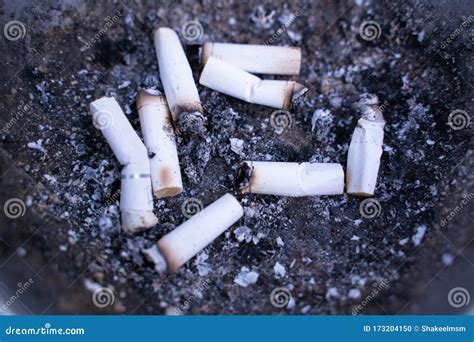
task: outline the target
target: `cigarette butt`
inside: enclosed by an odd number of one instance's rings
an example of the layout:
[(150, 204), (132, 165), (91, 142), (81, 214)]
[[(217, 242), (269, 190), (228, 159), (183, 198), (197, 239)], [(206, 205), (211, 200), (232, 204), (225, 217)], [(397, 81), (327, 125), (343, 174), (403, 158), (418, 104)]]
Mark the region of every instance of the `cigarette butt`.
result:
[(373, 196), (377, 180), (383, 143), (385, 121), (376, 101), (372, 97), (371, 102), (365, 98), (359, 102), (364, 102), (361, 109), (363, 113), (353, 133), (348, 153), (346, 183), (347, 193), (359, 196)]
[(251, 73), (264, 74), (287, 75), (298, 75), (301, 67), (301, 49), (297, 47), (288, 47), (244, 44), (234, 44), (208, 42), (204, 44), (203, 43), (201, 61), (204, 66), (210, 57), (214, 57), (230, 64), (238, 68)]
[(164, 236), (152, 247), (144, 251), (148, 258), (155, 263), (155, 268), (161, 273), (166, 272), (171, 273), (175, 271), (202, 250), (239, 219), (243, 216), (243, 209), (239, 202), (231, 194), (226, 194), (171, 232)]
[(168, 104), (170, 108), (175, 125), (180, 132), (185, 133), (193, 133), (200, 134), (204, 132), (205, 118), (203, 114), (203, 110), (197, 89), (195, 84), (190, 66), (178, 37), (176, 33), (170, 28), (160, 28), (155, 31), (154, 38), (155, 48), (159, 66), (160, 75)]
[(150, 159), (151, 178), (154, 195), (158, 197), (168, 197), (177, 195), (182, 192), (183, 187), (175, 138), (170, 112), (164, 95), (148, 90), (140, 90), (137, 97), (137, 104), (144, 141), (149, 153)]
[(240, 169), (240, 190), (244, 193), (254, 193), (284, 196), (298, 197), (307, 196), (332, 195), (342, 194), (344, 189), (344, 173), (341, 165), (337, 163), (311, 163), (273, 162), (245, 161)]
[(122, 180), (121, 181), (120, 208), (122, 216), (122, 228), (126, 233), (131, 234), (147, 229), (155, 225), (158, 221), (156, 217), (153, 213), (153, 206), (151, 190), (150, 165), (145, 146), (136, 133), (117, 102), (113, 97), (104, 97), (95, 101), (90, 104), (90, 110), (92, 114), (95, 127), (100, 129), (114, 153), (120, 164), (124, 166), (121, 173)]
[(294, 94), (300, 91), (304, 88), (301, 84), (293, 81), (267, 80), (262, 80), (258, 77), (247, 72), (232, 65), (213, 57), (209, 57), (202, 72), (199, 83), (212, 89), (237, 98), (250, 103), (259, 104), (281, 109), (287, 109), (291, 107), (292, 98)]

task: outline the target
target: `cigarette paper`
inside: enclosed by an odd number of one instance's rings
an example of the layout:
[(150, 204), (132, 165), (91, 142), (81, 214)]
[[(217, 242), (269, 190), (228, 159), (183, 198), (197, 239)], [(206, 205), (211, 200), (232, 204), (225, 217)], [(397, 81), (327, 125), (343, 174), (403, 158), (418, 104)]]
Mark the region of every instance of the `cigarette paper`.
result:
[(317, 163), (269, 162), (247, 161), (242, 165), (240, 179), (240, 190), (245, 193), (256, 193), (273, 195), (297, 197), (306, 196), (331, 195), (342, 194), (344, 189), (344, 173), (341, 165), (337, 163)]
[(375, 96), (370, 99), (361, 100), (363, 103), (361, 107), (362, 113), (362, 117), (358, 120), (358, 124), (353, 133), (348, 153), (346, 183), (347, 189), (347, 193), (359, 196), (371, 196), (374, 194), (382, 152), (385, 122), (382, 113), (377, 105), (378, 101)]
[(233, 44), (208, 42), (203, 44), (201, 60), (204, 66), (210, 57), (214, 57), (230, 64), (238, 68), (251, 73), (264, 74), (289, 75), (299, 75), (301, 64), (301, 49), (296, 47), (289, 47), (243, 44)]
[(140, 90), (137, 97), (137, 104), (144, 141), (149, 153), (150, 159), (151, 178), (154, 195), (158, 197), (168, 197), (177, 195), (182, 192), (183, 188), (175, 138), (171, 119), (171, 115), (164, 95), (160, 94), (155, 91), (147, 90)]
[(153, 213), (153, 206), (151, 189), (150, 168), (150, 164), (146, 148), (136, 133), (117, 102), (113, 97), (104, 97), (95, 101), (90, 104), (90, 110), (92, 114), (95, 126), (100, 129), (114, 153), (120, 164), (124, 166), (121, 173), (121, 179), (120, 208), (121, 212), (123, 229), (126, 233), (131, 234), (147, 229), (155, 225), (158, 221), (156, 217)]
[(302, 85), (293, 81), (267, 80), (262, 80), (258, 77), (249, 73), (230, 64), (213, 57), (209, 57), (200, 77), (200, 84), (212, 89), (237, 98), (250, 103), (259, 104), (281, 109), (288, 109), (291, 105), (293, 94), (299, 92), (305, 88)]
[(243, 216), (243, 209), (239, 202), (231, 194), (226, 194), (216, 201), (163, 237), (152, 247), (144, 251), (148, 258), (155, 263), (155, 267), (160, 273), (165, 272), (172, 273), (202, 250), (239, 219)]
[(167, 101), (171, 111), (173, 119), (178, 131), (185, 133), (202, 133), (204, 130), (205, 118), (203, 115), (203, 110), (199, 96), (193, 77), (191, 69), (177, 34), (171, 28), (160, 28), (155, 31), (154, 39), (160, 74)]

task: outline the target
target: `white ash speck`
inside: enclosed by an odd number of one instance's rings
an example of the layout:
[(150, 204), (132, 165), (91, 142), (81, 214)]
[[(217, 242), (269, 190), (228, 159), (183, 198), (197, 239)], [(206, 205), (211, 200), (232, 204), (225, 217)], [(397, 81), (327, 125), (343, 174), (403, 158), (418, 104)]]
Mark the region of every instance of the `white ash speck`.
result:
[(308, 313), (310, 311), (311, 307), (310, 305), (308, 305), (304, 306), (301, 310), (301, 313), (304, 314)]
[(45, 148), (43, 146), (43, 139), (40, 139), (34, 142), (29, 142), (27, 145), (28, 148), (33, 149), (40, 151), (45, 154), (47, 154), (47, 152)]
[(282, 239), (280, 238), (282, 237), (277, 237), (276, 240), (276, 242), (279, 247), (283, 247), (284, 245), (284, 243)]
[(323, 109), (317, 109), (313, 114), (311, 121), (312, 128), (310, 129), (314, 132), (315, 131), (318, 139), (326, 137), (328, 134), (333, 122), (333, 116), (329, 110)]
[(206, 252), (202, 252), (197, 255), (195, 262), (196, 268), (197, 266), (198, 274), (202, 277), (206, 276), (209, 274), (210, 270), (210, 268), (207, 262), (206, 261), (209, 257), (207, 253)]
[(231, 150), (238, 155), (242, 155), (243, 153), (243, 149), (244, 141), (240, 139), (234, 138), (230, 138)]
[(402, 246), (406, 244), (409, 240), (409, 238), (407, 238), (399, 240), (399, 245), (403, 245)]
[(22, 257), (26, 256), (27, 252), (25, 248), (23, 247), (19, 247), (16, 251), (17, 254)]
[(327, 301), (331, 301), (340, 297), (340, 295), (337, 288), (333, 287), (331, 287), (327, 289), (326, 296), (325, 296)]
[(243, 266), (245, 267), (242, 267), (240, 273), (234, 278), (234, 282), (239, 285), (239, 286), (246, 287), (257, 282), (259, 275), (259, 273), (252, 271), (247, 267)]
[(258, 5), (254, 10), (250, 18), (255, 24), (257, 28), (262, 29), (267, 29), (273, 26), (274, 23), (276, 18), (275, 17), (276, 13), (275, 10), (273, 10), (269, 11), (265, 9), (263, 5)]
[(234, 232), (236, 239), (240, 242), (244, 241), (249, 242), (251, 239), (251, 230), (250, 228), (245, 226), (242, 226), (235, 229)]
[(446, 253), (442, 255), (442, 261), (444, 265), (448, 266), (452, 264), (454, 259), (453, 255)]
[(350, 289), (349, 294), (348, 292), (348, 297), (351, 299), (357, 300), (358, 299), (361, 297), (361, 291), (358, 289)]
[(56, 177), (52, 176), (48, 174), (45, 174), (44, 177), (48, 182), (51, 185), (55, 185), (53, 184), (57, 183), (57, 181)]
[(356, 235), (353, 235), (351, 238), (352, 241), (356, 241), (360, 240), (360, 237)]
[(296, 302), (293, 296), (291, 296), (287, 305), (287, 309), (293, 309), (295, 307), (296, 303)]
[(418, 227), (416, 232), (415, 235), (412, 236), (412, 240), (415, 246), (419, 246), (423, 238), (427, 228), (425, 225), (422, 225)]
[(278, 262), (276, 262), (275, 266), (273, 268), (275, 275), (277, 279), (285, 277), (286, 273), (285, 267)]

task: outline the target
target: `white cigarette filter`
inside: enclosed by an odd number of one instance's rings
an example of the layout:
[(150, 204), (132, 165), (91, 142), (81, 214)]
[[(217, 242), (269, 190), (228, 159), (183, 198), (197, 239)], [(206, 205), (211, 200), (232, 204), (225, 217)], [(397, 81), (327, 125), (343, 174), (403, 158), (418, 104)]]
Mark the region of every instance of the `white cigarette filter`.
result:
[(362, 112), (362, 117), (358, 120), (358, 124), (353, 133), (348, 153), (346, 183), (347, 193), (359, 196), (372, 196), (375, 190), (382, 152), (385, 122), (381, 111), (377, 104), (378, 100), (374, 95), (370, 98), (364, 97), (359, 103), (359, 107)]
[(249, 73), (230, 64), (213, 57), (209, 57), (200, 77), (200, 84), (212, 89), (237, 98), (250, 103), (258, 104), (281, 109), (289, 109), (291, 105), (293, 95), (304, 89), (302, 85), (293, 81), (269, 80), (262, 80), (258, 77)]
[(140, 90), (137, 97), (137, 104), (143, 138), (150, 157), (150, 165), (152, 186), (154, 195), (158, 197), (168, 197), (177, 195), (182, 192), (183, 188), (182, 180), (177, 151), (175, 136), (173, 129), (171, 115), (165, 97), (158, 92), (150, 90)]
[(114, 153), (120, 164), (124, 166), (121, 173), (122, 178), (121, 183), (120, 206), (122, 221), (122, 228), (126, 233), (131, 234), (148, 229), (156, 224), (158, 220), (153, 213), (153, 205), (151, 189), (150, 168), (150, 164), (145, 146), (136, 133), (117, 102), (113, 97), (104, 97), (90, 103), (90, 108), (93, 118), (94, 126), (102, 131), (103, 134)]
[(239, 186), (241, 191), (245, 193), (254, 193), (284, 196), (300, 197), (305, 196), (332, 195), (342, 194), (344, 189), (344, 174), (342, 166), (337, 163), (317, 163), (271, 162), (245, 161), (241, 168), (239, 178)]
[(190, 66), (177, 34), (171, 28), (160, 28), (155, 31), (154, 39), (160, 74), (161, 79), (168, 104), (170, 108), (175, 125), (180, 132), (187, 133), (200, 133), (204, 132), (205, 118), (203, 114), (203, 110), (197, 89), (195, 84)]
[(160, 273), (165, 272), (171, 273), (175, 271), (202, 250), (239, 219), (243, 216), (243, 208), (233, 195), (227, 194), (216, 201), (182, 224), (174, 230), (161, 238), (154, 246), (144, 251), (150, 260), (154, 262), (156, 268)]
[(302, 54), (300, 48), (294, 47), (269, 46), (265, 45), (236, 44), (218, 43), (208, 42), (203, 45), (201, 59), (202, 64), (205, 65), (210, 57), (214, 57), (230, 64), (238, 68), (251, 73), (264, 74), (289, 75), (298, 75), (300, 71)]

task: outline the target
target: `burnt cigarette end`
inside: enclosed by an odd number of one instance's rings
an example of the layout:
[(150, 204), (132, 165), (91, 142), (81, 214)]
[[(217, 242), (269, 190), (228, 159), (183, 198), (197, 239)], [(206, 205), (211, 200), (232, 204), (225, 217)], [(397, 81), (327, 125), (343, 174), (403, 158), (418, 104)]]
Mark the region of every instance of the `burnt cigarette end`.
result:
[(206, 119), (201, 112), (197, 111), (187, 112), (189, 111), (184, 111), (180, 113), (176, 124), (178, 132), (181, 134), (203, 135), (206, 131), (205, 123), (206, 125)]
[(166, 261), (157, 245), (155, 244), (150, 248), (142, 250), (142, 251), (146, 256), (148, 260), (152, 262), (155, 266), (156, 271), (160, 273), (164, 273), (167, 272), (168, 266)]
[(293, 81), (288, 81), (285, 93), (285, 97), (283, 105), (283, 109), (289, 109), (293, 107), (293, 102), (299, 97), (305, 94), (308, 89), (301, 84)]
[(212, 52), (214, 44), (209, 42), (207, 42), (203, 44), (201, 54), (201, 61), (202, 65), (205, 65), (210, 56), (212, 56)]
[(243, 192), (248, 192), (250, 189), (250, 185), (252, 180), (253, 172), (253, 167), (246, 162), (244, 162), (240, 167), (238, 172), (237, 179), (237, 185), (240, 191)]

